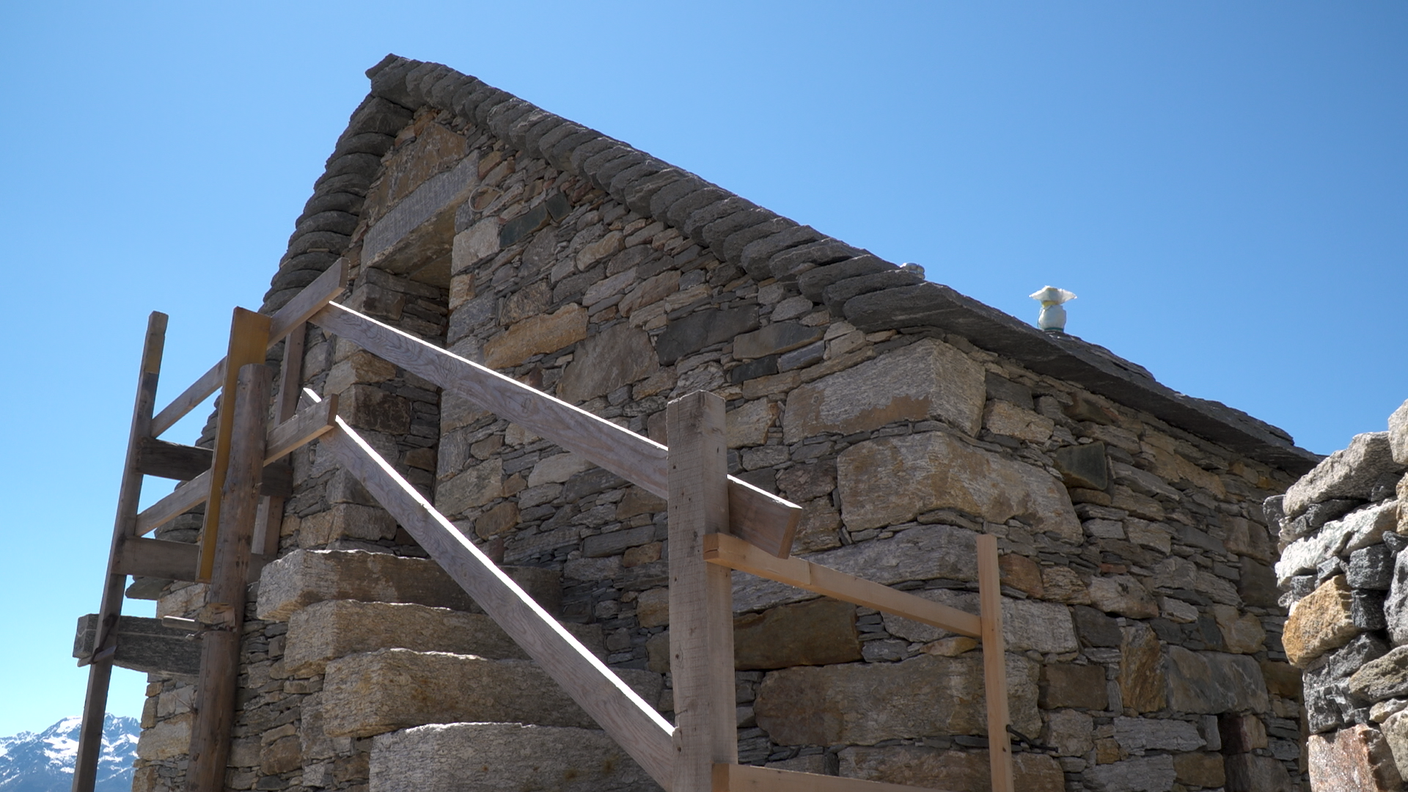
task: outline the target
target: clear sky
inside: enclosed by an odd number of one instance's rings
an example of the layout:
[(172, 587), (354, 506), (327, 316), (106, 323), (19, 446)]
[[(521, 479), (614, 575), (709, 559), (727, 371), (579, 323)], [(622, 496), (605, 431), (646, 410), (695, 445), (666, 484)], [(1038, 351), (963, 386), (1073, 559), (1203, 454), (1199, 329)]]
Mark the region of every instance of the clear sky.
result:
[[(81, 709), (84, 676), (69, 656), (75, 618), (96, 609), (147, 312), (170, 313), (162, 404), (222, 355), (232, 306), (257, 307), (325, 157), (368, 87), (363, 72), (388, 52), (446, 64), (659, 156), (785, 215), (896, 262), (920, 262), (931, 278), (1030, 322), (1038, 311), (1027, 295), (1048, 283), (1074, 291), (1069, 331), (1143, 365), (1175, 390), (1224, 402), (1288, 430), (1304, 448), (1328, 454), (1360, 432), (1379, 430), (1408, 393), (1404, 330), (1408, 272), (1408, 4), (1400, 2), (731, 3), (343, 3), (6, 3), (0, 6), (0, 220), (9, 360), (4, 373), (3, 535), (0, 735), (41, 728)], [(144, 675), (118, 670), (111, 711), (139, 715)], [(190, 441), (196, 429), (185, 425), (167, 436)]]

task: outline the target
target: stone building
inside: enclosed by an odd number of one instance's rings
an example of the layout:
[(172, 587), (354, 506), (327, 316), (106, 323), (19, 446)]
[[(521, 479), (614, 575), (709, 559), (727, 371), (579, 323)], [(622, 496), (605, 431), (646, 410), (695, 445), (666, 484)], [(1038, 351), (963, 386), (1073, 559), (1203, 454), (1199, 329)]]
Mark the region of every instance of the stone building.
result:
[[(1075, 337), (1043, 332), (925, 278), (767, 210), (621, 143), (442, 66), (390, 56), (370, 70), (371, 93), (353, 114), (298, 222), (262, 310), (273, 311), (340, 258), (351, 267), (347, 305), (664, 443), (666, 401), (702, 389), (727, 399), (730, 472), (805, 507), (794, 550), (814, 561), (974, 611), (976, 534), (999, 536), (1017, 788), (1027, 790), (1297, 789), (1304, 777), (1299, 673), (1286, 661), (1275, 576), (1276, 544), (1261, 507), (1319, 461), (1279, 430), (1223, 405), (1171, 392), (1140, 367)], [(251, 591), (229, 784), (231, 789), (447, 789), (467, 778), (510, 778), (552, 789), (655, 788), (475, 608), (377, 504), (314, 444), (294, 454), (295, 492), (286, 502), (279, 555)], [(341, 414), (441, 510), (665, 714), (671, 711), (664, 502), (348, 343), (310, 327), (303, 363), (305, 385), (341, 397)], [(987, 789), (981, 666), (973, 640), (735, 573), (738, 738), (741, 762), (953, 790)], [(152, 674), (135, 785), (141, 791), (181, 788), (190, 730), (190, 677)], [(168, 584), (159, 595), (159, 614), (185, 615), (201, 604), (201, 585)], [(164, 529), (166, 539), (193, 539), (192, 517)]]

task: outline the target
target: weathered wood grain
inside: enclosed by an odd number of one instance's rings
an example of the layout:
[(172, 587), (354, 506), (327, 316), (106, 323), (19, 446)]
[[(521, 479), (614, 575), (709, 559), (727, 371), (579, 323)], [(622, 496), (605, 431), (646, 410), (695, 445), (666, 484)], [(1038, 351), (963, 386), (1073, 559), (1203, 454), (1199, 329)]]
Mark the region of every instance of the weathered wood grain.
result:
[[(672, 772), (671, 725), (613, 673), (462, 534), (340, 418), (337, 429), (320, 439), (322, 449), (329, 451), (487, 613), (657, 782), (669, 789)], [(305, 390), (308, 400), (318, 397)]]
[(736, 538), (721, 534), (712, 534), (704, 537), (704, 558), (711, 563), (774, 580), (838, 599), (900, 616), (971, 637), (980, 637), (982, 633), (981, 621), (978, 616), (799, 558), (777, 559)]
[(1005, 646), (1002, 629), (1002, 606), (997, 538), (989, 533), (977, 537), (977, 558), (981, 620), (985, 694), (992, 787), (993, 792), (1014, 792), (1014, 775), (1010, 739), (1007, 730), (1010, 721), (1006, 672)]
[[(310, 321), (419, 376), (545, 438), (638, 485), (659, 497), (668, 497), (666, 448), (662, 445), (480, 365), (340, 305), (326, 304)], [(732, 532), (779, 558), (788, 556), (802, 508), (729, 476), (729, 516)]]

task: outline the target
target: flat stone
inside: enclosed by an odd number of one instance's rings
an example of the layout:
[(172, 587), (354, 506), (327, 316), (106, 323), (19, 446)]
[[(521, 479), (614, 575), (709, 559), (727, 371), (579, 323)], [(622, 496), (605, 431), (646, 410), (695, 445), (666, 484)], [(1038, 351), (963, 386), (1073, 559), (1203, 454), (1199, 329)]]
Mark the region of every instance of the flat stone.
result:
[(1124, 751), (1137, 755), (1150, 750), (1160, 750), (1174, 752), (1187, 752), (1202, 749), (1207, 744), (1199, 734), (1197, 726), (1191, 722), (1173, 719), (1161, 719), (1117, 717), (1113, 720), (1114, 738)]
[(1307, 509), (1311, 503), (1336, 498), (1368, 500), (1373, 487), (1382, 476), (1403, 472), (1405, 464), (1394, 460), (1388, 431), (1356, 435), (1348, 447), (1330, 455), (1288, 489), (1285, 496), (1284, 507), (1288, 518), (1294, 519)]
[(1152, 618), (1159, 615), (1159, 606), (1151, 594), (1134, 577), (1127, 575), (1094, 577), (1091, 581), (1089, 587), (1092, 604), (1097, 608), (1108, 613), (1114, 613), (1132, 618)]
[(1292, 607), (1283, 632), (1282, 640), (1287, 656), (1294, 665), (1304, 668), (1308, 663), (1328, 650), (1342, 646), (1359, 632), (1352, 620), (1350, 591), (1343, 575), (1338, 575), (1319, 586), (1315, 591), (1298, 602)]
[(1291, 790), (1296, 788), (1284, 764), (1273, 757), (1250, 754), (1235, 754), (1225, 757), (1224, 764), (1226, 781), (1225, 792), (1264, 792), (1268, 790)]
[(1031, 523), (1033, 527), (1076, 543), (1084, 535), (1064, 486), (1046, 471), (1023, 462), (978, 449), (942, 432), (930, 432), (871, 440), (853, 445), (839, 456), (837, 464), (843, 519), (851, 531), (903, 523), (930, 510), (952, 508), (999, 524), (1016, 516)]
[(983, 427), (993, 434), (1009, 437), (1033, 443), (1043, 443), (1050, 438), (1055, 425), (1053, 420), (1005, 401), (990, 400), (984, 410), (983, 417)]
[(1401, 789), (1402, 779), (1388, 744), (1380, 731), (1361, 724), (1330, 734), (1315, 734), (1310, 736), (1307, 746), (1310, 784), (1318, 792), (1388, 792)]
[(1253, 614), (1243, 613), (1233, 606), (1218, 604), (1212, 607), (1214, 617), (1223, 638), (1223, 643), (1229, 652), (1252, 655), (1264, 647), (1266, 635), (1259, 618)]
[(726, 412), (727, 448), (737, 448), (763, 445), (767, 440), (768, 431), (775, 422), (779, 411), (779, 405), (766, 399), (755, 399)]
[(497, 792), (508, 789), (537, 789), (564, 792), (658, 792), (659, 786), (604, 732), (594, 729), (536, 726), (513, 723), (453, 723), (427, 725), (380, 735), (373, 739), (370, 757), (370, 788), (383, 792)]
[[(534, 663), (516, 660), (491, 660), (471, 655), (388, 649), (341, 658), (327, 664), (323, 692), (324, 731), (331, 737), (366, 737), (428, 723), (495, 722), (590, 728), (594, 722)], [(615, 673), (647, 701), (657, 701), (664, 683), (658, 673), (618, 668)]]
[(1122, 638), (1118, 644), (1121, 648), (1117, 680), (1121, 701), (1126, 708), (1135, 712), (1154, 712), (1164, 709), (1167, 703), (1167, 692), (1169, 685), (1165, 668), (1164, 657), (1157, 634), (1143, 622), (1131, 621), (1122, 628)]
[[(975, 534), (969, 530), (941, 524), (911, 527), (885, 539), (876, 539), (805, 556), (809, 561), (885, 585), (914, 580), (937, 578), (964, 581), (976, 581)], [(798, 588), (752, 575), (735, 575), (733, 586), (733, 603), (736, 612), (756, 611), (789, 602), (814, 599), (817, 595)]]
[(1315, 533), (1328, 522), (1343, 516), (1362, 504), (1362, 500), (1350, 499), (1332, 499), (1313, 503), (1299, 516), (1293, 519), (1281, 519), (1280, 539), (1287, 542)]
[(942, 419), (972, 436), (980, 429), (986, 391), (982, 366), (948, 345), (932, 339), (923, 340), (794, 389), (788, 396), (784, 420), (785, 442), (794, 443), (823, 432), (847, 434), (875, 429), (897, 420)]
[[(1081, 643), (1086, 646), (1095, 647), (1116, 647), (1121, 645), (1122, 637), (1120, 626), (1116, 620), (1093, 608), (1077, 604), (1072, 610), (1074, 620)], [(1049, 589), (1049, 576), (1043, 574), (1044, 585)]]
[(136, 750), (137, 757), (145, 761), (152, 762), (174, 759), (189, 753), (192, 734), (192, 714), (183, 714), (178, 716), (160, 721), (151, 727), (142, 729), (139, 735)]
[(1214, 753), (1187, 753), (1173, 756), (1177, 780), (1181, 783), (1195, 787), (1215, 788), (1224, 786), (1226, 779), (1224, 759), (1221, 755)]
[(1041, 689), (1039, 703), (1044, 711), (1070, 707), (1098, 711), (1108, 709), (1108, 699), (1104, 665), (1079, 665), (1064, 663), (1043, 664), (1041, 674)]
[(1082, 756), (1093, 749), (1093, 717), (1085, 713), (1070, 708), (1046, 712), (1047, 723), (1043, 739), (1044, 743), (1056, 749), (1058, 756)]
[[(986, 750), (962, 751), (951, 750), (947, 751), (915, 746), (899, 746), (876, 748), (850, 746), (839, 751), (839, 775), (844, 778), (854, 778), (883, 783), (932, 788), (939, 786), (944, 790), (954, 792), (988, 792), (992, 789), (989, 756)], [(1027, 792), (1065, 792), (1064, 774), (1055, 759), (1042, 754), (1017, 753), (1012, 756), (1015, 788)]]
[(1062, 475), (1064, 484), (1069, 487), (1077, 487), (1103, 491), (1109, 487), (1109, 467), (1104, 443), (1096, 442), (1087, 444), (1061, 447), (1052, 454), (1053, 462)]
[(497, 369), (516, 366), (534, 355), (556, 351), (586, 338), (588, 317), (586, 309), (579, 305), (574, 304), (566, 306), (551, 314), (529, 317), (489, 339), (483, 346), (484, 365)]
[(1375, 659), (1369, 660), (1351, 674), (1348, 683), (1349, 692), (1363, 701), (1374, 702), (1408, 695), (1408, 646), (1400, 646)]
[(567, 366), (558, 387), (559, 397), (566, 401), (579, 404), (650, 376), (660, 368), (647, 332), (623, 322), (596, 333), (579, 344), (573, 359)]
[(1388, 744), (1396, 766), (1400, 768), (1408, 768), (1408, 711), (1401, 709), (1382, 721), (1381, 731)]
[(1394, 462), (1400, 465), (1408, 466), (1408, 401), (1404, 401), (1390, 416), (1388, 422), (1388, 428), (1391, 456)]
[(777, 322), (765, 326), (758, 330), (740, 335), (734, 339), (733, 355), (736, 360), (749, 360), (789, 351), (805, 346), (821, 339), (823, 334), (823, 328), (806, 326), (798, 322)]
[(734, 621), (735, 669), (740, 670), (775, 669), (796, 666), (808, 666), (855, 662), (861, 659), (861, 646), (855, 622), (855, 605), (834, 600), (824, 599), (777, 607), (764, 612), (738, 615)]
[(825, 289), (832, 284), (850, 278), (882, 272), (895, 271), (900, 269), (895, 265), (868, 254), (809, 270), (800, 274), (797, 279), (798, 287), (802, 294), (815, 303), (823, 299)]
[(758, 310), (755, 306), (725, 310), (713, 309), (698, 311), (668, 323), (656, 341), (656, 352), (661, 365), (668, 365), (683, 357), (712, 345), (728, 341), (759, 326)]
[(590, 470), (594, 467), (593, 463), (581, 456), (570, 452), (565, 452), (542, 458), (534, 467), (528, 478), (527, 484), (531, 488), (553, 483), (563, 483), (580, 473)]
[(1266, 713), (1270, 705), (1265, 683), (1259, 666), (1254, 658), (1244, 655), (1235, 655), (1213, 652), (1193, 652), (1180, 646), (1169, 646), (1168, 651), (1168, 706), (1175, 711), (1196, 714), (1218, 714), (1224, 712), (1243, 710)]
[(1178, 778), (1172, 756), (1162, 755), (1150, 757), (1138, 757), (1095, 766), (1086, 771), (1084, 778), (1090, 789), (1100, 792), (1169, 792)]
[(471, 510), (504, 496), (502, 460), (497, 456), (468, 468), (439, 483), (436, 489), (434, 503), (437, 510), (451, 519), (456, 519)]
[[(783, 669), (766, 674), (758, 690), (754, 708), (758, 724), (778, 745), (872, 745), (883, 740), (911, 738), (937, 734), (984, 734), (986, 726), (981, 657), (970, 653), (953, 658), (924, 655), (893, 663), (853, 664)], [(1037, 709), (1037, 666), (1024, 658), (1008, 654), (1007, 669), (1012, 726), (1024, 734), (1038, 734), (1042, 724)]]
[(266, 566), (261, 574), (256, 613), (259, 620), (286, 621), (299, 609), (324, 600), (345, 600), (405, 602), (464, 611), (472, 609), (472, 600), (434, 561), (361, 551), (296, 550)]

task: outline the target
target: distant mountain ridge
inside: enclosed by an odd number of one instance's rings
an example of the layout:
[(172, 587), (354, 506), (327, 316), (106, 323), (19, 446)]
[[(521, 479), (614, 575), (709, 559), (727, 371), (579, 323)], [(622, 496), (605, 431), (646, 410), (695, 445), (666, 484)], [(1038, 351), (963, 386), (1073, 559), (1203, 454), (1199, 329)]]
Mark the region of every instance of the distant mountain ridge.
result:
[[(39, 733), (24, 732), (8, 737), (0, 737), (0, 792), (69, 792), (72, 787), (75, 760), (77, 755), (81, 718), (76, 716), (63, 719)], [(99, 762), (95, 792), (130, 792), (133, 778), (133, 764), (140, 727), (137, 719), (107, 714), (104, 723), (104, 743)]]

